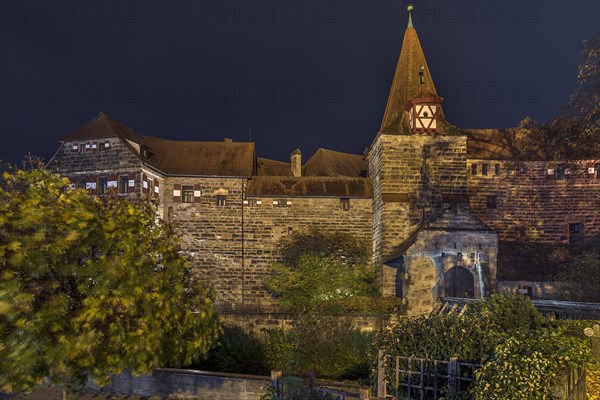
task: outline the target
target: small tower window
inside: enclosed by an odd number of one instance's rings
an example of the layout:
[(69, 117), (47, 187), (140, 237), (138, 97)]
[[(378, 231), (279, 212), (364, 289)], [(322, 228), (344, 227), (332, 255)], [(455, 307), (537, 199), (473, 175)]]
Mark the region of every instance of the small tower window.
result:
[(486, 204), (487, 202), (487, 208), (490, 209), (496, 209), (497, 207), (497, 195), (489, 195), (488, 194)]
[(473, 175), (477, 175), (477, 169), (478, 171), (477, 164), (473, 163), (472, 165), (471, 163), (471, 174)]
[(484, 176), (487, 176), (488, 174), (489, 164), (484, 163), (483, 165), (482, 163), (482, 170), (481, 174)]
[(225, 206), (226, 204), (226, 200), (227, 196), (225, 195), (217, 195), (217, 206)]
[(557, 165), (555, 173), (557, 174), (555, 175), (557, 180), (564, 180), (565, 178), (565, 173), (566, 169), (564, 164), (561, 164)]
[(499, 176), (500, 174), (500, 164), (495, 164), (494, 169), (494, 174), (495, 176)]
[(584, 236), (583, 224), (581, 223), (571, 223), (573, 224), (569, 224), (569, 243), (578, 243), (583, 242)]
[(341, 198), (340, 201), (340, 209), (344, 211), (349, 211), (350, 209), (350, 199), (348, 198)]

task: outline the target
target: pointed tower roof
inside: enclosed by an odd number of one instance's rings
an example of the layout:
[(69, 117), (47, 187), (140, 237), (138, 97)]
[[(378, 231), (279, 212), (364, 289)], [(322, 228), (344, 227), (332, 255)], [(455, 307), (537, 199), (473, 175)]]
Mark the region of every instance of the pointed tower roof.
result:
[(125, 125), (102, 112), (100, 112), (96, 117), (61, 140), (63, 142), (85, 140), (92, 140), (109, 138), (114, 137), (121, 137), (139, 143), (143, 140), (137, 133)]
[[(438, 97), (436, 89), (425, 57), (416, 31), (413, 26), (412, 15), (413, 6), (408, 5), (409, 19), (395, 73), (380, 131), (385, 134), (410, 134), (408, 122), (408, 113), (404, 109), (409, 100), (422, 97)], [(443, 111), (440, 118), (443, 120)]]

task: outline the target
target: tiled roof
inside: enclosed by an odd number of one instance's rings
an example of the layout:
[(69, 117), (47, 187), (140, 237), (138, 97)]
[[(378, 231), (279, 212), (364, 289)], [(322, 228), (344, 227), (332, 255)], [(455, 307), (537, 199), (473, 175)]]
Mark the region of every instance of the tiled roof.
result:
[(321, 148), (307, 161), (303, 168), (303, 176), (336, 176), (359, 177), (367, 177), (367, 166), (363, 156), (359, 155), (338, 152)]
[(249, 181), (247, 191), (247, 196), (267, 196), (274, 197), (278, 196), (287, 197), (348, 197), (371, 198), (372, 194), (370, 182), (368, 178), (337, 177), (302, 177), (280, 176), (258, 176)]
[[(383, 134), (410, 134), (408, 113), (405, 109), (407, 102), (412, 99), (420, 97), (438, 97), (436, 89), (416, 31), (413, 27), (409, 26), (406, 30), (401, 50), (390, 91), (380, 131)], [(457, 134), (461, 131), (446, 121), (441, 109), (438, 132), (445, 134)], [(419, 73), (422, 66), (424, 81), (422, 85)]]
[(118, 121), (101, 112), (96, 117), (73, 132), (60, 141), (64, 142), (86, 140), (92, 140), (109, 138), (114, 137), (120, 137), (139, 143), (140, 143), (142, 137), (125, 125)]
[[(232, 176), (252, 176), (255, 169), (255, 152), (254, 143), (240, 142), (235, 143), (230, 141), (220, 142), (186, 141), (176, 141), (163, 139), (155, 137), (139, 135), (127, 126), (101, 112), (95, 118), (64, 138), (62, 142), (86, 140), (92, 140), (116, 137), (123, 139), (132, 152), (138, 156), (144, 163), (168, 175)], [(137, 144), (132, 146), (128, 141)], [(143, 154), (145, 148), (147, 155)]]
[(144, 136), (143, 145), (147, 146), (149, 157), (142, 157), (142, 161), (168, 175), (191, 175), (214, 176), (252, 176), (254, 171), (255, 150), (254, 143), (244, 142), (211, 142), (189, 141), (174, 141), (148, 136)]
[(291, 169), (290, 163), (258, 157), (257, 160), (257, 175), (262, 176), (293, 176)]
[(383, 263), (395, 260), (402, 255), (417, 241), (418, 237), (421, 232), (430, 230), (435, 231), (451, 231), (496, 232), (488, 226), (476, 216), (470, 212), (468, 206), (461, 204), (453, 204), (432, 221), (428, 223), (423, 223), (395, 250), (395, 254)]
[(438, 217), (422, 229), (427, 230), (463, 231), (485, 231), (494, 232), (494, 230), (488, 226), (474, 214), (470, 212), (468, 206), (461, 204), (453, 204)]

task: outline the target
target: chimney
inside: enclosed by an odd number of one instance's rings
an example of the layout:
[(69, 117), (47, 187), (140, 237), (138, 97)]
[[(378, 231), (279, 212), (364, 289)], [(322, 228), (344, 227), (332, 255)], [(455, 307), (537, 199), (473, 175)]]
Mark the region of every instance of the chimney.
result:
[(301, 177), (302, 175), (302, 159), (301, 152), (298, 148), (291, 153), (291, 170), (294, 177)]
[(233, 141), (233, 139), (229, 138), (224, 138), (224, 142), (228, 143), (232, 143)]

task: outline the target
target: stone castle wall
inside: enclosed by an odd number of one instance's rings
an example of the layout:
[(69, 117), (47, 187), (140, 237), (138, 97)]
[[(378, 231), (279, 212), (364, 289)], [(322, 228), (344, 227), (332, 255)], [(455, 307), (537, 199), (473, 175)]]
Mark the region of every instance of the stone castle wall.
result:
[[(500, 240), (569, 243), (569, 224), (583, 223), (583, 238), (588, 239), (600, 235), (600, 181), (597, 177), (597, 172), (588, 173), (588, 168), (593, 166), (593, 162), (580, 162), (571, 166), (563, 179), (556, 179), (556, 169), (559, 162), (529, 161), (521, 165), (504, 161), (469, 159), (467, 169), (470, 205), (472, 211), (489, 226), (498, 232)], [(483, 164), (487, 165), (487, 175), (482, 174)], [(487, 203), (495, 201), (495, 205)]]
[(467, 195), (467, 179), (464, 172), (466, 164), (466, 136), (420, 135), (380, 135), (376, 139), (369, 154), (369, 170), (373, 186), (374, 244), (374, 262), (378, 263), (397, 255), (398, 248), (414, 231), (424, 218), (432, 218), (442, 210), (444, 203)]
[[(49, 164), (49, 168), (58, 168), (59, 173), (70, 178), (73, 184), (84, 188), (87, 184), (92, 183), (97, 184), (98, 178), (102, 177), (116, 181), (121, 176), (128, 176), (128, 180), (134, 181), (134, 186), (128, 190), (128, 197), (133, 198), (139, 197), (141, 193), (141, 162), (126, 146), (119, 138), (111, 138), (107, 139), (71, 142), (66, 142), (62, 144)], [(95, 189), (89, 191), (95, 192)]]
[[(582, 223), (584, 239), (600, 235), (600, 180), (596, 171), (585, 176), (590, 163), (573, 164), (563, 179), (556, 179), (557, 162), (527, 162), (515, 170), (513, 163), (502, 161), (466, 159), (466, 138), (462, 136), (420, 135), (409, 136), (379, 135), (375, 140), (369, 154), (369, 175), (371, 179), (373, 199), (351, 198), (349, 211), (342, 209), (339, 197), (246, 197), (247, 178), (215, 177), (169, 177), (142, 165), (142, 161), (118, 138), (63, 143), (50, 164), (81, 187), (102, 177), (114, 180), (127, 175), (133, 184), (126, 195), (131, 198), (150, 196), (158, 202), (160, 217), (174, 225), (182, 237), (182, 243), (202, 277), (214, 285), (223, 306), (271, 307), (275, 302), (261, 285), (271, 263), (280, 260), (276, 249), (278, 240), (288, 234), (313, 226), (323, 229), (348, 232), (372, 246), (374, 263), (380, 263), (398, 255), (399, 248), (413, 233), (422, 220), (439, 213), (448, 202), (461, 201), (468, 192), (471, 211), (499, 234), (500, 240), (521, 240), (539, 242), (569, 242), (571, 224)], [(397, 268), (386, 268), (382, 280), (384, 295), (394, 295), (398, 292)], [(190, 203), (183, 203), (181, 189), (187, 185), (192, 186), (197, 197)], [(219, 196), (224, 196), (225, 202), (218, 205)], [(482, 173), (484, 163), (488, 173)], [(176, 186), (180, 192), (175, 196)]]
[[(286, 235), (312, 227), (316, 227), (326, 230), (350, 233), (368, 246), (372, 239), (371, 230), (371, 199), (350, 199), (350, 210), (342, 210), (339, 198), (298, 198), (244, 197), (248, 180), (239, 178), (167, 178), (164, 191), (162, 208), (167, 220), (173, 223), (182, 238), (182, 244), (192, 257), (194, 267), (202, 276), (213, 284), (223, 306), (269, 307), (275, 304), (261, 283), (268, 272), (270, 264), (280, 260), (277, 250), (277, 242)], [(191, 185), (200, 192), (200, 198), (191, 204), (173, 196), (175, 185)], [(225, 204), (218, 204), (218, 196), (225, 196)]]

